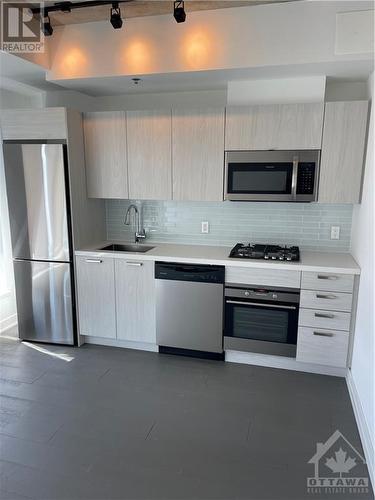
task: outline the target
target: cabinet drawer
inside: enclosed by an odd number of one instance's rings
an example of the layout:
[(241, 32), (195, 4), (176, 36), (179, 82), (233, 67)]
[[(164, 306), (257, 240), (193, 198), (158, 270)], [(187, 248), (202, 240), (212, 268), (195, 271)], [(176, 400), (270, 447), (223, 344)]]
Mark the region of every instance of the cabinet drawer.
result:
[(354, 280), (354, 276), (349, 274), (328, 273), (322, 272), (323, 273), (309, 272), (302, 272), (301, 288), (311, 290), (319, 290), (332, 291), (345, 292), (352, 293), (353, 289)]
[(226, 267), (226, 283), (232, 283), (265, 286), (272, 286), (283, 287), (300, 288), (300, 271), (257, 268), (231, 267)]
[(347, 363), (347, 359), (349, 336), (347, 332), (332, 330), (326, 330), (300, 327), (298, 331), (297, 351), (296, 360), (299, 361), (339, 367), (345, 367)]
[(349, 331), (350, 325), (351, 314), (344, 312), (329, 311), (316, 309), (305, 309), (301, 308), (299, 312), (299, 326), (307, 326), (315, 328), (321, 328), (341, 330), (345, 331)]
[(347, 293), (333, 292), (318, 291), (306, 290), (301, 290), (300, 303), (300, 307), (302, 308), (319, 309), (337, 311), (351, 312), (352, 302), (352, 294)]

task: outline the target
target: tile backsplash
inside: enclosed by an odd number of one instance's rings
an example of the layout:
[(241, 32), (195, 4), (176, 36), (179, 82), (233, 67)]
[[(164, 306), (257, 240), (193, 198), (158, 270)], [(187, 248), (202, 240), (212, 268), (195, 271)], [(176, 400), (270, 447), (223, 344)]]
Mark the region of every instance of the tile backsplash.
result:
[[(232, 246), (238, 242), (262, 242), (299, 245), (301, 249), (328, 251), (349, 251), (353, 206), (345, 204), (340, 205), (311, 203), (304, 204), (292, 203), (204, 202), (144, 201), (135, 203), (142, 208), (144, 225), (148, 241), (176, 243)], [(106, 200), (107, 236), (109, 240), (128, 240), (133, 237), (134, 227), (124, 225), (124, 214), (131, 201), (127, 200)], [(340, 240), (330, 240), (331, 225), (340, 226)], [(201, 221), (209, 221), (209, 234), (201, 234)]]

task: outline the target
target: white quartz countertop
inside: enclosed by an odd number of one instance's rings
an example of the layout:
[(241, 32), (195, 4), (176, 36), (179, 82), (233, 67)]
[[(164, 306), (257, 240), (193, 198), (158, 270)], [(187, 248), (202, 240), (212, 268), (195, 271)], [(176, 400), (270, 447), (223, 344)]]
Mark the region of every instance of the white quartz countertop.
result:
[(103, 241), (99, 243), (76, 251), (76, 256), (110, 257), (130, 260), (178, 262), (200, 264), (211, 264), (252, 268), (258, 268), (323, 272), (354, 274), (360, 274), (360, 268), (352, 256), (348, 253), (300, 251), (301, 260), (297, 262), (273, 261), (228, 258), (231, 247), (219, 246), (171, 244), (152, 242), (145, 243), (155, 248), (145, 253), (120, 252), (116, 251), (102, 251), (98, 249), (113, 243), (130, 243), (122, 241)]

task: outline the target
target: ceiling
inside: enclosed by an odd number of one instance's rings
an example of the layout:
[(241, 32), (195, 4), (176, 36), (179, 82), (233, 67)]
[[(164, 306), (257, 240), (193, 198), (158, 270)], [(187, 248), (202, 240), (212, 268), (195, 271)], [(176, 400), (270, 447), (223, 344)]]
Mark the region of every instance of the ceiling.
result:
[[(77, 24), (107, 20), (109, 16), (110, 5), (100, 5), (98, 6), (72, 10), (70, 13), (56, 12), (50, 12), (51, 21), (54, 26), (72, 24)], [(173, 10), (173, 1), (165, 0), (160, 1), (158, 0), (145, 1), (141, 0), (129, 0), (120, 4), (121, 12), (123, 18), (139, 17), (172, 14)], [(235, 0), (210, 0), (206, 1), (196, 0), (185, 0), (185, 11), (188, 13), (193, 11), (210, 10), (267, 4), (299, 1), (301, 0), (245, 0), (241, 1)], [(55, 2), (46, 1), (44, 6), (54, 5)]]

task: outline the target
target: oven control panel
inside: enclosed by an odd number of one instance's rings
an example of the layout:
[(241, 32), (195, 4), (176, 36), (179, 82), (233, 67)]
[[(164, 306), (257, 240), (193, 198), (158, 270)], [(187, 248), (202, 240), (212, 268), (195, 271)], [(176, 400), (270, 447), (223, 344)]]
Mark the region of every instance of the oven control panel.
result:
[(225, 295), (226, 299), (235, 298), (240, 298), (244, 299), (262, 301), (262, 302), (277, 303), (279, 302), (284, 303), (290, 302), (299, 304), (299, 290), (272, 290), (256, 288), (252, 288), (228, 287), (225, 288)]

